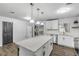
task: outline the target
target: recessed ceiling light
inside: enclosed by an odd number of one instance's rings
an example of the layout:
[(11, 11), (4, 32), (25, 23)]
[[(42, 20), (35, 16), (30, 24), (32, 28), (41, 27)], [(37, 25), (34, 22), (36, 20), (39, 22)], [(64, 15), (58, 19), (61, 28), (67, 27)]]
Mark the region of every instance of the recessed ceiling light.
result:
[(29, 20), (31, 20), (31, 17), (27, 16), (28, 17), (24, 17), (24, 19)]
[(37, 8), (38, 11), (41, 9)]
[(38, 22), (37, 20), (36, 24), (40, 24), (39, 20)]
[(41, 12), (41, 14), (44, 14), (44, 12)]
[(69, 7), (63, 7), (57, 10), (58, 15), (59, 14), (62, 14), (67, 12), (71, 10), (71, 8)]
[(8, 13), (14, 14), (16, 12), (12, 11)]
[(32, 3), (29, 4), (32, 6), (34, 6), (34, 4)]
[(30, 23), (34, 23), (35, 21), (34, 20), (30, 20)]

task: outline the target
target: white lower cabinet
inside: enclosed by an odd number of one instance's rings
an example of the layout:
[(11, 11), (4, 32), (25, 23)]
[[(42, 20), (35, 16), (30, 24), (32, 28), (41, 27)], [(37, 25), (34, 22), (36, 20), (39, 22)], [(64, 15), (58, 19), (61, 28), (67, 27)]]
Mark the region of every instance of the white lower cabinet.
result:
[(42, 47), (37, 51), (35, 52), (35, 56), (43, 56), (43, 48)]
[(40, 47), (35, 51), (32, 51), (21, 46), (19, 46), (19, 55), (22, 56), (49, 56), (51, 52), (53, 49), (53, 38), (49, 40)]
[(58, 40), (58, 44), (61, 45), (74, 48), (74, 41), (73, 37), (67, 36), (59, 36)]
[(79, 49), (79, 38), (75, 38), (74, 40), (74, 44), (76, 49)]
[(35, 54), (37, 56), (47, 56), (48, 55), (47, 52), (48, 52), (47, 49), (47, 45), (45, 45), (39, 49)]
[(27, 39), (26, 39), (22, 41), (16, 42), (17, 45), (19, 49), (18, 50), (18, 55), (23, 56), (49, 56), (53, 48), (53, 40), (52, 36), (45, 35), (43, 36), (39, 36)]
[(33, 53), (27, 49), (23, 47), (19, 47), (19, 56), (34, 56), (34, 53)]
[(53, 40), (50, 40), (48, 44), (48, 54), (50, 54), (53, 49)]
[(38, 50), (37, 51), (36, 53), (35, 51), (35, 55), (38, 56), (49, 56), (51, 52), (53, 49), (53, 40), (52, 39), (49, 41), (43, 46)]

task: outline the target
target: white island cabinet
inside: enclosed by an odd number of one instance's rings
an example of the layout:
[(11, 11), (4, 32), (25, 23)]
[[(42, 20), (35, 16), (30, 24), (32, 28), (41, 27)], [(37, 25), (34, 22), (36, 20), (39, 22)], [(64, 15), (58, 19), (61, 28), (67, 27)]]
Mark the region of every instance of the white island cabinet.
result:
[(23, 40), (24, 41), (16, 42), (17, 46), (18, 44), (19, 50), (19, 55), (22, 56), (49, 56), (53, 48), (53, 41), (52, 36), (48, 36), (44, 35), (45, 36), (40, 36), (36, 37)]

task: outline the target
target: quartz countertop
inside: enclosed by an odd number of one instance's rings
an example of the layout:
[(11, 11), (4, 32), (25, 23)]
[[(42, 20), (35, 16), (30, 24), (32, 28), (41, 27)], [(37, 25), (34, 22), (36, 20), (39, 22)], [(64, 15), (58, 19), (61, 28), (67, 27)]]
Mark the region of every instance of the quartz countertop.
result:
[(33, 52), (35, 52), (36, 51), (48, 41), (53, 38), (51, 37), (53, 36), (44, 35), (43, 36), (39, 36), (31, 38), (26, 39), (15, 43), (17, 44), (17, 45), (25, 48)]

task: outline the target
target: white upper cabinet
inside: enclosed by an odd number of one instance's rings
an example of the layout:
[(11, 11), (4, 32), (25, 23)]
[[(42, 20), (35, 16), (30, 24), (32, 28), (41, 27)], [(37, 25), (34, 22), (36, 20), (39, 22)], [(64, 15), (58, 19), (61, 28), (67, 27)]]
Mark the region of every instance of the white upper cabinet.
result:
[(54, 20), (50, 21), (46, 21), (45, 26), (45, 33), (48, 34), (54, 34), (58, 33), (58, 20)]
[(51, 21), (46, 21), (45, 28), (46, 26), (46, 30), (47, 30), (52, 28), (51, 23)]
[(55, 20), (51, 21), (46, 21), (46, 29), (49, 30), (58, 29), (58, 20)]
[(52, 29), (58, 29), (58, 20), (54, 20), (50, 22), (52, 23), (51, 26), (52, 24)]

